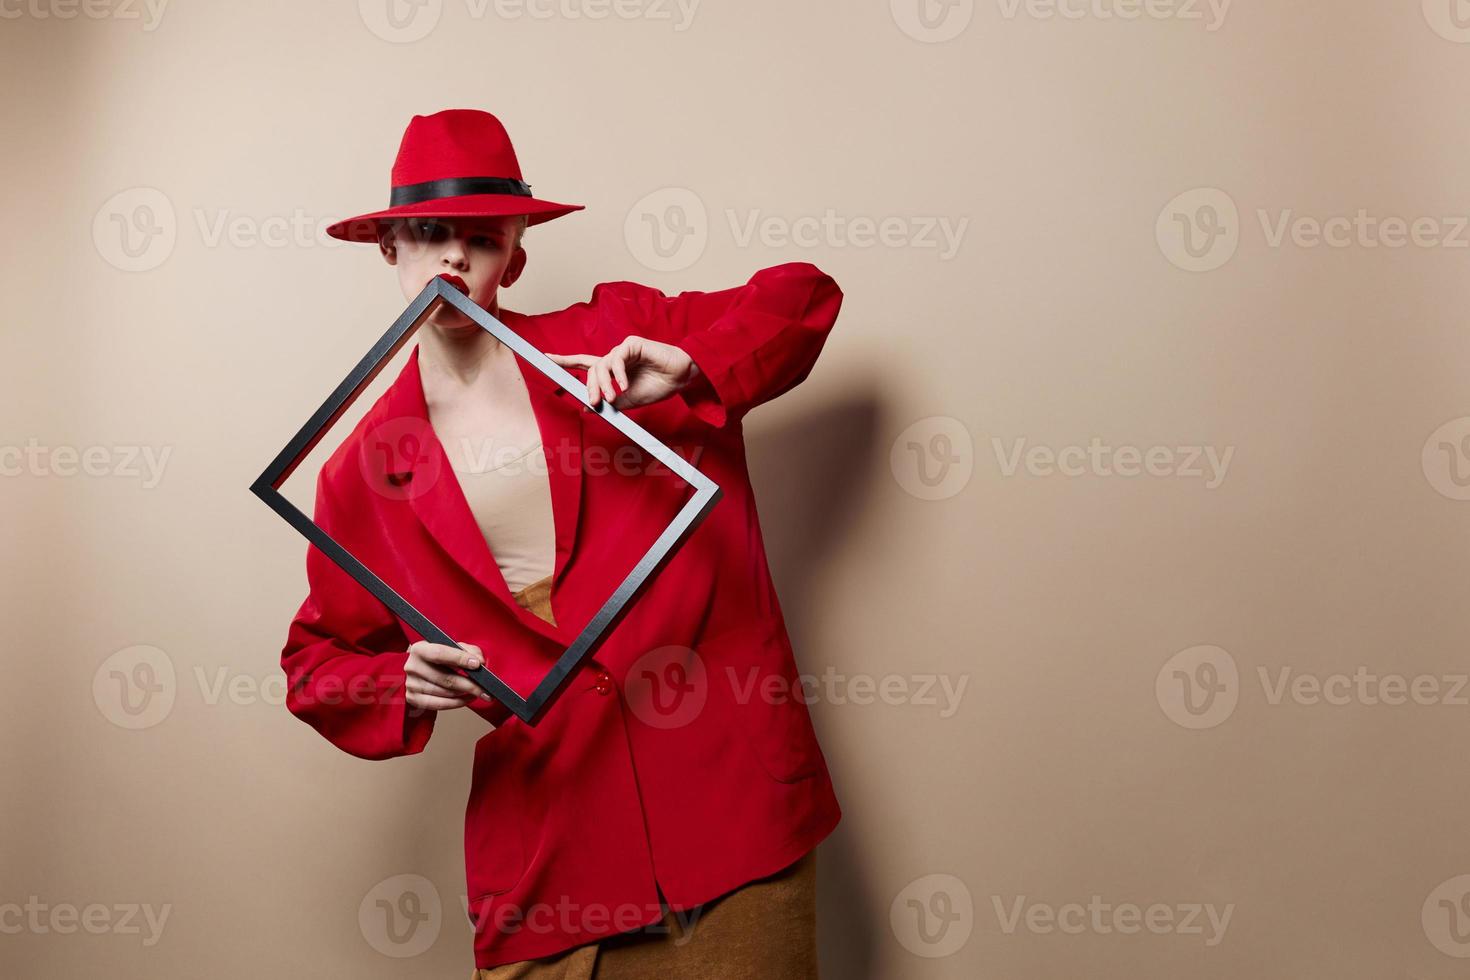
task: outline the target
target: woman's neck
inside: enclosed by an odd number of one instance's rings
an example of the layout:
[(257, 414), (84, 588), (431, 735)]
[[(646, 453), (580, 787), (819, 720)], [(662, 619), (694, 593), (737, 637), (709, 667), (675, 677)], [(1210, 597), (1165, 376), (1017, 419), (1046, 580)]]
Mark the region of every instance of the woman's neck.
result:
[[(507, 349), (501, 341), (489, 332), (472, 322), (468, 326), (449, 329), (427, 324), (420, 341), (420, 363), (436, 379), (467, 387), (473, 386)], [(493, 302), (489, 312), (498, 318), (500, 314), (498, 303)]]

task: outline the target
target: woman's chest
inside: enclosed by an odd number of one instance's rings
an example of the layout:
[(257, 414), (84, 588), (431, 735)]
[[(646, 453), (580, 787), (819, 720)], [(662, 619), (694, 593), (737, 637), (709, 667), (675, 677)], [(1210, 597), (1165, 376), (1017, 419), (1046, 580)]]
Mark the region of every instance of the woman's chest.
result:
[(516, 377), (496, 390), (467, 392), (439, 399), (431, 406), (430, 421), (454, 470), (478, 473), (498, 468), (521, 457), (541, 442), (541, 434), (535, 412), (523, 381)]

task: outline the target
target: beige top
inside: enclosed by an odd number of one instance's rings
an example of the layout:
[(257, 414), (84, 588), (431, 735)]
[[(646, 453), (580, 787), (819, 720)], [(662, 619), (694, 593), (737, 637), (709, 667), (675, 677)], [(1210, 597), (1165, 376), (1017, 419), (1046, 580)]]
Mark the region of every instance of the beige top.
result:
[(470, 508), (512, 594), (552, 574), (555, 560), (555, 533), (547, 467), (542, 442), (538, 439), (520, 454), (481, 471), (455, 468), (455, 472)]

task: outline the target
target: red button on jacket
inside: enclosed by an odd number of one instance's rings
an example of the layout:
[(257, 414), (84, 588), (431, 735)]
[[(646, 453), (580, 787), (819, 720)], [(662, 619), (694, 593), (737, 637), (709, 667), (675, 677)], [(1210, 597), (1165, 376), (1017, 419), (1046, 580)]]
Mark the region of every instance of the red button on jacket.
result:
[[(479, 969), (539, 956), (661, 920), (660, 895), (679, 912), (789, 865), (832, 832), (841, 812), (802, 694), (794, 655), (768, 568), (744, 455), (741, 420), (748, 411), (806, 379), (841, 308), (842, 292), (813, 264), (792, 263), (761, 270), (742, 287), (673, 296), (632, 282), (601, 283), (587, 302), (533, 317), (502, 310), (502, 321), (544, 352), (602, 354), (631, 334), (679, 345), (703, 371), (700, 382), (661, 402), (629, 410), (627, 414), (723, 487), (723, 498), (648, 585), (537, 725), (527, 727), (494, 701), (479, 699), (470, 706), (494, 726), (477, 743), (464, 833), (467, 897)], [(532, 690), (687, 499), (688, 486), (529, 365), (522, 364), (548, 461), (556, 540), (552, 626), (514, 602), (428, 420), (415, 347), (401, 373), (323, 466), (316, 487), (315, 519), (326, 531), (457, 641), (479, 645), (491, 669), (523, 694)], [(403, 696), (405, 650), (420, 637), (315, 548), (307, 548), (309, 593), (290, 626), (282, 655), (289, 710), (347, 753), (373, 760), (419, 753), (430, 739), (436, 715), (406, 712)]]

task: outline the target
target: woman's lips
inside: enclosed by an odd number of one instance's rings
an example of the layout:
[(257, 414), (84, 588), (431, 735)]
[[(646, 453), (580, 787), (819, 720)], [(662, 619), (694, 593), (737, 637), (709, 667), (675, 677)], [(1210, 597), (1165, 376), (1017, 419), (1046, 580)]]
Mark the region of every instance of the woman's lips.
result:
[(467, 296), (470, 294), (467, 286), (463, 279), (456, 275), (450, 274), (441, 274), (437, 277), (442, 279), (452, 285)]

